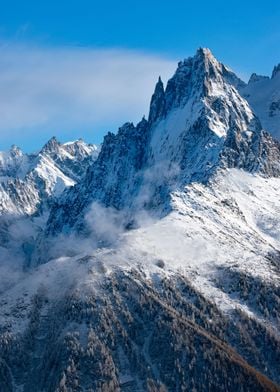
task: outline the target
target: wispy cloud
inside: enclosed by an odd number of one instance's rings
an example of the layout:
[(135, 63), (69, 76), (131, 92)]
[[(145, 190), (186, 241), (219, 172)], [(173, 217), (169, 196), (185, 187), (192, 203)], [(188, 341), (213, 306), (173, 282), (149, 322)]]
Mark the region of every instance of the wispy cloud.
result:
[(97, 128), (102, 125), (115, 123), (120, 125), (120, 121), (139, 120), (142, 115), (147, 113), (149, 101), (155, 82), (159, 74), (166, 80), (174, 70), (176, 63), (167, 58), (140, 52), (118, 49), (100, 49), (72, 47), (42, 47), (2, 42), (0, 48), (0, 143), (13, 139), (15, 143), (23, 128), (27, 136), (37, 137), (39, 129), (51, 130), (54, 135), (58, 129), (68, 129), (88, 127)]

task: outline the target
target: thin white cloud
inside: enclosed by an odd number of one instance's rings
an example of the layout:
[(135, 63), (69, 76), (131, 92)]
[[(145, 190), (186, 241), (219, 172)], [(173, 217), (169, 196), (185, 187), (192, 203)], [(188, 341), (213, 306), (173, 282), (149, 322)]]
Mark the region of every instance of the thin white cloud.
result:
[(176, 63), (166, 58), (150, 54), (126, 50), (111, 49), (101, 50), (89, 48), (69, 47), (47, 48), (11, 43), (1, 43), (0, 48), (0, 143), (6, 139), (14, 136), (15, 140), (21, 129), (30, 130), (26, 135), (36, 137), (36, 130), (41, 128), (48, 129), (54, 128), (53, 133), (60, 128), (81, 128), (91, 125), (93, 129), (103, 124), (116, 123), (120, 121), (140, 120), (141, 116), (148, 111), (149, 100), (158, 75), (162, 75), (164, 80), (170, 77), (175, 68)]

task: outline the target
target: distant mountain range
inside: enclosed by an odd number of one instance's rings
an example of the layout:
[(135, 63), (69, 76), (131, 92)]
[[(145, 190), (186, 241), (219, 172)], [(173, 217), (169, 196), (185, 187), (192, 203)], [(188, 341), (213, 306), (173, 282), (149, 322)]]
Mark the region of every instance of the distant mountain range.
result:
[(125, 123), (116, 134), (107, 133), (101, 146), (89, 145), (80, 140), (62, 145), (53, 137), (39, 153), (25, 154), (14, 145), (9, 152), (0, 153), (0, 276), (0, 376), (0, 390), (22, 392), (139, 391), (279, 391), (280, 371), (280, 64), (274, 68), (271, 78), (253, 74), (247, 85), (213, 56), (209, 49), (200, 48), (194, 56), (179, 62), (176, 72), (165, 87), (160, 77), (151, 100), (149, 115), (137, 124)]

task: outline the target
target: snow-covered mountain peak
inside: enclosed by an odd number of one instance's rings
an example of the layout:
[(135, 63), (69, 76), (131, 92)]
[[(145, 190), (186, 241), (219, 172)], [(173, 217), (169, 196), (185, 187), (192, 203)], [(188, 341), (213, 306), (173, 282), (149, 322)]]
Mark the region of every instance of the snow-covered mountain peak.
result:
[(14, 145), (12, 145), (9, 151), (0, 151), (0, 181), (4, 181), (10, 178), (18, 177), (21, 178), (25, 175), (28, 169), (28, 163), (29, 159), (27, 155), (23, 153), (21, 149)]
[(63, 144), (58, 141), (56, 137), (52, 137), (42, 148), (39, 155), (48, 155), (57, 160), (76, 160), (76, 159), (80, 160), (84, 159), (89, 156), (97, 157), (99, 151), (99, 147), (95, 145), (86, 143), (81, 139), (76, 140), (71, 142), (67, 142)]
[(208, 48), (200, 47), (197, 49), (196, 56), (201, 56), (206, 59), (208, 59), (212, 61), (217, 61), (213, 55), (210, 49)]
[(198, 102), (203, 98), (227, 96), (229, 102), (233, 95), (239, 95), (235, 89), (244, 84), (232, 71), (217, 60), (213, 55), (209, 49), (200, 48), (194, 56), (179, 62), (177, 69), (174, 75), (168, 82), (165, 91), (161, 79), (157, 82), (154, 93), (151, 100), (149, 122), (155, 122), (160, 120), (167, 116), (169, 112), (176, 108), (182, 108), (191, 100)]
[(199, 68), (204, 69), (205, 73), (209, 72), (209, 71), (211, 67), (216, 68), (220, 68), (221, 64), (220, 63), (215, 57), (212, 53), (210, 49), (202, 47), (198, 48), (194, 56), (191, 56), (178, 63), (178, 69), (186, 68), (195, 64), (197, 69)]
[(63, 143), (62, 148), (74, 157), (79, 158), (84, 158), (91, 155), (97, 156), (98, 155), (99, 147), (95, 145), (86, 143), (83, 139), (79, 139), (72, 142)]
[(17, 146), (16, 145), (12, 145), (9, 151), (11, 155), (11, 156), (15, 157), (19, 157), (24, 155), (23, 151)]
[[(209, 174), (218, 163), (224, 152), (223, 146), (227, 146), (233, 134), (236, 136), (237, 144), (231, 144), (231, 149), (235, 149), (234, 155), (241, 157), (243, 163), (239, 160), (238, 166), (245, 165), (244, 158), (249, 152), (240, 154), (240, 147), (246, 145), (249, 151), (254, 140), (258, 140), (261, 135), (261, 127), (259, 123), (246, 100), (242, 98), (237, 89), (240, 85), (244, 84), (232, 71), (217, 60), (209, 50), (200, 48), (194, 56), (180, 62), (174, 75), (168, 82), (164, 92), (161, 80), (157, 84), (151, 102), (150, 116), (151, 130), (150, 156), (153, 163), (165, 161), (174, 163), (184, 170), (184, 178), (190, 180), (194, 176), (204, 178)], [(231, 154), (227, 148), (226, 154)], [(235, 151), (238, 145), (239, 151)]]
[(97, 160), (88, 170), (85, 177), (76, 185), (63, 194), (59, 202), (51, 212), (47, 230), (48, 235), (63, 231), (79, 230), (84, 227), (84, 219), (94, 201), (115, 208), (129, 210), (129, 214), (138, 209), (144, 208), (167, 211), (170, 207), (170, 187), (179, 188), (194, 181), (205, 182), (220, 168), (240, 168), (250, 172), (260, 172), (266, 176), (280, 175), (280, 147), (270, 136), (263, 131), (260, 122), (255, 116), (248, 103), (238, 92), (238, 88), (244, 84), (232, 71), (217, 60), (208, 49), (199, 49), (194, 56), (180, 62), (174, 75), (168, 82), (165, 89), (160, 78), (156, 84), (150, 107), (149, 121), (143, 120), (136, 126), (131, 123), (124, 124), (117, 134), (110, 133), (105, 137)]
[[(218, 74), (222, 71), (222, 65), (214, 56), (210, 50), (211, 49), (205, 48), (199, 48), (196, 53), (192, 60), (192, 61), (199, 70), (200, 72), (203, 71), (206, 77), (210, 77), (214, 78), (216, 76), (217, 78)], [(184, 61), (183, 64), (184, 66)]]
[(261, 75), (259, 75), (255, 73), (253, 73), (250, 77), (248, 83), (249, 86), (250, 84), (264, 80), (268, 80), (271, 79), (267, 76)]
[(60, 144), (55, 136), (53, 136), (43, 147), (41, 151), (43, 154), (44, 152), (51, 153), (57, 153), (61, 144)]

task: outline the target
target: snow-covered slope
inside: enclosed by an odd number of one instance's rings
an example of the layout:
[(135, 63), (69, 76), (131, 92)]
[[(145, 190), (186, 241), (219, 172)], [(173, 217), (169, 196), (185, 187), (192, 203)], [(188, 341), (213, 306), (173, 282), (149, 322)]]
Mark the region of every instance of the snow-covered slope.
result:
[[(15, 285), (0, 295), (2, 335), (0, 342), (8, 368), (1, 367), (8, 385), (23, 383), (27, 389), (37, 391), (63, 390), (59, 386), (87, 388), (94, 386), (97, 391), (147, 391), (149, 382), (170, 391), (193, 387), (200, 391), (210, 390), (221, 391), (278, 391), (276, 384), (279, 380), (280, 337), (279, 330), (279, 283), (280, 213), (279, 202), (280, 178), (267, 178), (235, 169), (225, 169), (216, 174), (209, 184), (193, 183), (171, 194), (173, 212), (160, 220), (147, 216), (139, 216), (143, 223), (139, 229), (126, 231), (119, 220), (106, 209), (107, 221), (102, 240), (108, 239), (109, 232), (116, 234), (109, 247), (97, 248), (93, 234), (83, 241), (73, 237), (69, 240), (60, 238), (58, 242), (70, 256), (53, 260), (28, 273)], [(94, 365), (95, 360), (102, 364), (102, 370)], [(14, 378), (9, 382), (10, 370)], [(271, 383), (264, 375), (276, 383)]]
[(272, 134), (276, 138), (280, 141), (280, 64), (274, 68), (271, 78), (266, 76), (261, 76), (253, 74), (250, 79), (248, 85), (241, 87), (240, 92), (248, 101), (255, 112), (260, 119), (264, 128)]

